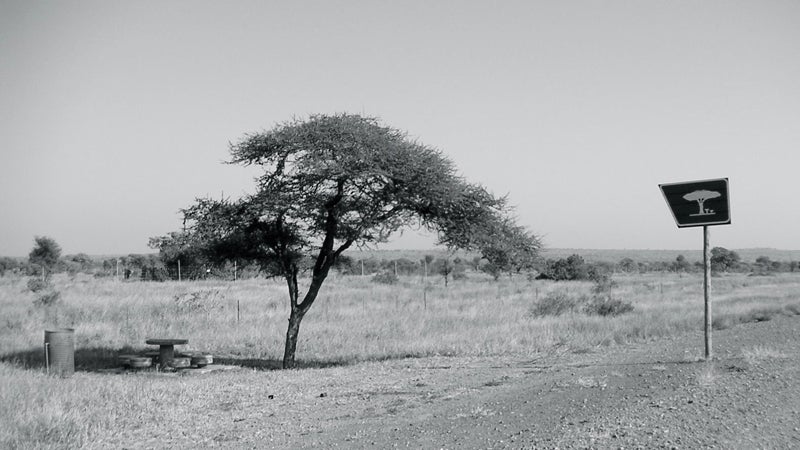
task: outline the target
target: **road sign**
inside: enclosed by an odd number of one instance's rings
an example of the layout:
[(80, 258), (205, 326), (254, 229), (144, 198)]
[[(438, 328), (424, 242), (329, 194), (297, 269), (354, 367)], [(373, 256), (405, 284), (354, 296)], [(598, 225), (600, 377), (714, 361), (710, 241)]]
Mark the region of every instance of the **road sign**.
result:
[(688, 227), (731, 224), (728, 182), (727, 178), (707, 180), (664, 184), (659, 185), (679, 228)]

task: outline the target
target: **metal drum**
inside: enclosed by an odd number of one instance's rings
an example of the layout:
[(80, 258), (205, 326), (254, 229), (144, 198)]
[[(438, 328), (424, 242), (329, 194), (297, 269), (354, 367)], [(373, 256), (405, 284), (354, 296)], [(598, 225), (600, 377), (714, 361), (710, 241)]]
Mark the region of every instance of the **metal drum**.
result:
[(48, 373), (58, 375), (62, 377), (70, 377), (74, 372), (74, 329), (68, 328), (62, 329), (46, 330), (44, 337), (44, 348)]

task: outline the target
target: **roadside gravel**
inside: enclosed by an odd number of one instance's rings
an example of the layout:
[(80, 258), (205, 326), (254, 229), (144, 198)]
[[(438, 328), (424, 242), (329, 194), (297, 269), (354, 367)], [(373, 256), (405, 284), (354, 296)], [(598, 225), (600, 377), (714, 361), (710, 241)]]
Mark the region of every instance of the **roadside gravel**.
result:
[(381, 365), (387, 381), (364, 391), (358, 379), (346, 386), (333, 386), (310, 415), (296, 420), (313, 422), (316, 426), (272, 443), (275, 447), (310, 448), (599, 448), (800, 448), (800, 317), (781, 317), (768, 322), (746, 324), (713, 333), (715, 358), (712, 362), (702, 361), (703, 337), (700, 333), (645, 344), (603, 349), (583, 354), (556, 353), (532, 360), (475, 359), (405, 360)]

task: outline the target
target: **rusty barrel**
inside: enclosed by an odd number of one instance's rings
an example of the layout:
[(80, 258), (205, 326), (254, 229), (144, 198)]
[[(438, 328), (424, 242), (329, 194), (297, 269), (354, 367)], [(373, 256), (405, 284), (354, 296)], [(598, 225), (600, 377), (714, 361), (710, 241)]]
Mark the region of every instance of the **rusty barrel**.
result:
[(44, 342), (46, 361), (46, 365), (48, 369), (48, 373), (58, 375), (62, 377), (70, 377), (74, 372), (74, 329), (68, 328), (51, 330), (45, 330)]

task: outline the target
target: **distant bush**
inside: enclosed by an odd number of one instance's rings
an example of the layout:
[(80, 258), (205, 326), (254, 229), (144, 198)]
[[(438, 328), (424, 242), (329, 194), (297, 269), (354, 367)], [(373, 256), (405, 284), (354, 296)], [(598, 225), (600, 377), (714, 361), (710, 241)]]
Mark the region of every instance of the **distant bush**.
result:
[(465, 270), (458, 270), (453, 272), (452, 277), (454, 281), (466, 280), (468, 278), (467, 274)]
[(625, 302), (620, 299), (614, 298), (606, 294), (604, 295), (594, 295), (587, 305), (585, 305), (584, 310), (585, 313), (590, 315), (609, 316), (616, 316), (633, 311), (634, 307), (630, 302)]
[(392, 272), (382, 272), (377, 274), (372, 277), (371, 281), (376, 283), (383, 284), (396, 284), (399, 280), (397, 276)]
[(615, 316), (630, 312), (634, 309), (632, 304), (612, 296), (611, 292), (617, 284), (608, 274), (592, 271), (595, 282), (590, 295), (583, 294), (578, 296), (572, 295), (567, 290), (560, 290), (551, 292), (529, 309), (528, 314), (533, 317), (556, 316), (575, 311), (579, 311), (589, 315), (610, 316)]
[(59, 301), (60, 297), (60, 292), (53, 289), (40, 292), (34, 301), (34, 305), (44, 307), (51, 306), (55, 304)]
[(563, 258), (556, 260), (547, 260), (536, 278), (558, 281), (576, 281), (585, 280), (596, 281), (609, 278), (610, 268), (602, 264), (592, 264), (586, 263), (580, 255), (574, 254), (567, 258)]
[(56, 303), (60, 298), (60, 292), (58, 292), (49, 280), (43, 280), (40, 278), (36, 277), (34, 278), (30, 278), (27, 283), (27, 288), (37, 295), (33, 302), (35, 306), (39, 307), (44, 306), (50, 306)]
[(711, 251), (711, 258), (710, 263), (712, 272), (726, 272), (730, 270), (735, 269), (740, 262), (741, 258), (735, 251), (731, 251), (723, 247), (714, 247)]
[(21, 262), (13, 258), (7, 257), (0, 257), (0, 276), (2, 276), (8, 271), (15, 271), (25, 266)]
[(558, 316), (568, 312), (573, 311), (576, 307), (578, 302), (567, 291), (554, 291), (549, 293), (529, 309), (529, 315), (534, 317), (553, 316)]
[(581, 256), (574, 254), (567, 258), (563, 258), (556, 260), (547, 260), (545, 266), (537, 278), (542, 279), (546, 279), (558, 281), (575, 280), (583, 280), (588, 279), (589, 272), (588, 267)]
[(31, 292), (37, 293), (45, 290), (52, 287), (51, 283), (40, 278), (35, 277), (29, 279), (27, 283), (27, 287)]
[(617, 286), (617, 282), (613, 280), (609, 274), (596, 271), (591, 271), (591, 279), (595, 282), (592, 288), (592, 292), (596, 294), (605, 293), (609, 292)]
[(606, 273), (596, 273), (593, 278), (594, 282), (592, 289), (592, 295), (583, 309), (586, 314), (604, 316), (615, 316), (630, 312), (634, 309), (632, 303), (613, 297), (611, 292), (618, 284)]

